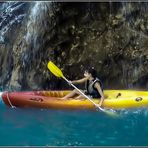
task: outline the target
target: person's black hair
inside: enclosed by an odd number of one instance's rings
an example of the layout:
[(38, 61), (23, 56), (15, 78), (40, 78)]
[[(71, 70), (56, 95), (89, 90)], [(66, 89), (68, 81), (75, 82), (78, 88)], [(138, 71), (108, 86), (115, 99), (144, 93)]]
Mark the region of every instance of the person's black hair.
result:
[(89, 67), (87, 71), (89, 71), (87, 72), (91, 74), (93, 78), (96, 78), (97, 76), (97, 71), (93, 68), (95, 67), (90, 67), (90, 69)]

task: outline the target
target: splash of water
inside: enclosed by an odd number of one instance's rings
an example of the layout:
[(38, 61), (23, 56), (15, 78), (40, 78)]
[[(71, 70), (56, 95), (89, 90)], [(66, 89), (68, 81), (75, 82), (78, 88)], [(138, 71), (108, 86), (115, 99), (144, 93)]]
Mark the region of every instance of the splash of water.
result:
[(3, 92), (0, 92), (0, 98), (2, 96)]
[(0, 104), (4, 104), (2, 98), (2, 96), (3, 92), (0, 92)]

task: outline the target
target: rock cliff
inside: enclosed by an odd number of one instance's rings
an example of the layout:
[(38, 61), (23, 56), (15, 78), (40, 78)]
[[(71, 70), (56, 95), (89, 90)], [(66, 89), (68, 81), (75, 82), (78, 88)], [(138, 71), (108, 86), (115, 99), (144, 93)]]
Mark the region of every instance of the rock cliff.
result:
[(58, 79), (49, 72), (47, 68), (47, 63), (50, 59), (58, 66), (60, 67), (64, 74), (69, 79), (77, 79), (82, 77), (84, 69), (92, 65), (97, 71), (104, 84), (104, 88), (109, 89), (148, 89), (148, 16), (148, 2), (138, 2), (134, 3), (126, 2), (118, 2), (80, 3), (64, 2), (66, 3), (46, 2), (1, 2), (0, 11), (1, 15), (0, 22), (1, 31), (0, 44), (0, 85), (6, 89), (21, 90), (61, 89), (65, 89), (70, 87), (63, 81), (65, 80)]

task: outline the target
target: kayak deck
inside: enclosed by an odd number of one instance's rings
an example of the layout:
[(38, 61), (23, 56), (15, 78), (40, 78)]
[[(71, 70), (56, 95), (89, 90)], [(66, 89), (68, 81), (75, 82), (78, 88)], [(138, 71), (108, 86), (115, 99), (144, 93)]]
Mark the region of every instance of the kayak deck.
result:
[[(66, 100), (62, 100), (61, 98), (67, 94), (71, 92), (67, 90), (63, 90), (65, 91), (40, 91), (20, 92), (4, 92), (2, 95), (3, 102), (8, 106), (23, 107), (29, 107), (46, 108), (65, 109), (95, 109), (95, 106), (88, 99), (82, 100), (77, 100), (73, 98)], [(135, 108), (139, 107), (148, 106), (148, 91), (144, 91), (126, 90), (105, 90), (104, 92), (105, 98), (104, 103), (103, 101), (102, 107), (116, 109), (131, 108)], [(100, 100), (98, 99), (92, 99), (94, 102), (98, 104)]]

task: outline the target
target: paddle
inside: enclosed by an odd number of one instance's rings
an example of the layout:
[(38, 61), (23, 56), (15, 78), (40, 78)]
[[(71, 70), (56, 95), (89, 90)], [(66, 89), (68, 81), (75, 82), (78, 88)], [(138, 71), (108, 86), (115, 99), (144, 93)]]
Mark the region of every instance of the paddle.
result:
[(49, 61), (47, 66), (50, 71), (56, 76), (60, 78), (62, 78), (66, 81), (73, 87), (81, 94), (91, 102), (98, 108), (103, 112), (104, 112), (110, 115), (117, 116), (117, 113), (116, 115), (115, 111), (107, 109), (104, 109), (99, 106), (97, 105), (99, 104), (97, 104), (86, 95), (74, 85), (72, 83), (71, 84), (69, 80), (65, 78), (62, 72), (53, 62)]

